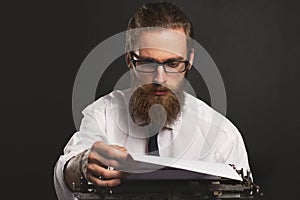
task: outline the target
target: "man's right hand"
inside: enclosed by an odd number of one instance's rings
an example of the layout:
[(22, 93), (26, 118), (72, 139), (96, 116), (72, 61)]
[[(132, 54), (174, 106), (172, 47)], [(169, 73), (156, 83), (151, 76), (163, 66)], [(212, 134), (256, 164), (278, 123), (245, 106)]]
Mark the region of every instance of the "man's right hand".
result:
[[(131, 167), (133, 167), (135, 163), (133, 159), (127, 151), (125, 147), (123, 147), (116, 145), (110, 145), (105, 143), (101, 141), (96, 141), (93, 145), (87, 159), (86, 177), (88, 181), (92, 182), (95, 185), (99, 187), (113, 187), (119, 185), (121, 182), (121, 178), (129, 174), (125, 171), (130, 171)], [(112, 166), (113, 170), (110, 170)]]

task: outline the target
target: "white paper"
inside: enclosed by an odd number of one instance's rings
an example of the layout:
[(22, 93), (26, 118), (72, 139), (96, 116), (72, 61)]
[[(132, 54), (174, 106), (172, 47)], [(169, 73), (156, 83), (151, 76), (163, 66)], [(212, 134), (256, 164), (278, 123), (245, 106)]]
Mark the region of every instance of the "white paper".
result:
[(242, 179), (240, 175), (230, 166), (228, 164), (218, 163), (207, 162), (198, 160), (190, 160), (174, 158), (162, 157), (137, 154), (131, 154), (131, 155), (135, 161), (139, 161), (140, 162), (153, 164), (181, 169), (187, 170), (200, 173), (227, 178), (235, 180), (239, 180), (242, 181)]

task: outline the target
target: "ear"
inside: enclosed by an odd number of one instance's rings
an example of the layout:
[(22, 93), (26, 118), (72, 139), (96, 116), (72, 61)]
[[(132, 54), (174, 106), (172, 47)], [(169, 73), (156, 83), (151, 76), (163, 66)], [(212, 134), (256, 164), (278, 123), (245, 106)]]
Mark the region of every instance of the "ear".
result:
[(131, 60), (129, 52), (126, 52), (125, 56), (125, 60), (128, 67), (130, 70), (132, 67)]
[(191, 48), (189, 56), (189, 60), (190, 64), (188, 68), (188, 70), (190, 70), (193, 64), (194, 58), (194, 48)]

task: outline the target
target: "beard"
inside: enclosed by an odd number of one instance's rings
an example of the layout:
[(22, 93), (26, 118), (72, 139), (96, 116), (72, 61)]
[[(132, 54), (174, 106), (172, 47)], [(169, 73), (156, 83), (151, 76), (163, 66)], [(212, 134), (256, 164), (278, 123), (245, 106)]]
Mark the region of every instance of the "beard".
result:
[[(136, 83), (134, 88), (137, 88), (133, 93), (130, 99), (129, 104), (129, 112), (133, 122), (140, 126), (145, 126), (149, 125), (150, 130), (156, 132), (160, 130), (165, 126), (169, 126), (173, 125), (176, 120), (180, 117), (182, 109), (184, 102), (184, 95), (183, 90), (181, 85), (175, 92), (166, 87), (162, 85), (153, 83), (149, 83), (138, 87)], [(164, 95), (156, 95), (156, 91), (163, 91)]]

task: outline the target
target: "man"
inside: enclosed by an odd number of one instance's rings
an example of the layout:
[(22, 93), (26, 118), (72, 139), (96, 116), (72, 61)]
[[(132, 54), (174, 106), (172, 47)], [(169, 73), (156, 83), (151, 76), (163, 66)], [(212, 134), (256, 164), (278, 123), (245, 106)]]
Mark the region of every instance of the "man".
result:
[(131, 78), (131, 88), (126, 90), (116, 90), (107, 95), (102, 97), (84, 109), (80, 130), (73, 135), (64, 149), (64, 155), (60, 156), (55, 167), (54, 179), (56, 192), (59, 199), (73, 199), (72, 189), (80, 184), (81, 177), (99, 187), (113, 187), (121, 184), (121, 178), (129, 172), (133, 172), (136, 164), (131, 155), (134, 153), (156, 155), (155, 156), (200, 160), (233, 164), (238, 168), (249, 169), (247, 154), (241, 135), (235, 126), (227, 119), (219, 114), (200, 100), (184, 92), (187, 74), (193, 64), (194, 54), (190, 38), (192, 34), (192, 25), (182, 11), (170, 3), (161, 2), (142, 5), (129, 21), (126, 42), (126, 62), (130, 70)]

